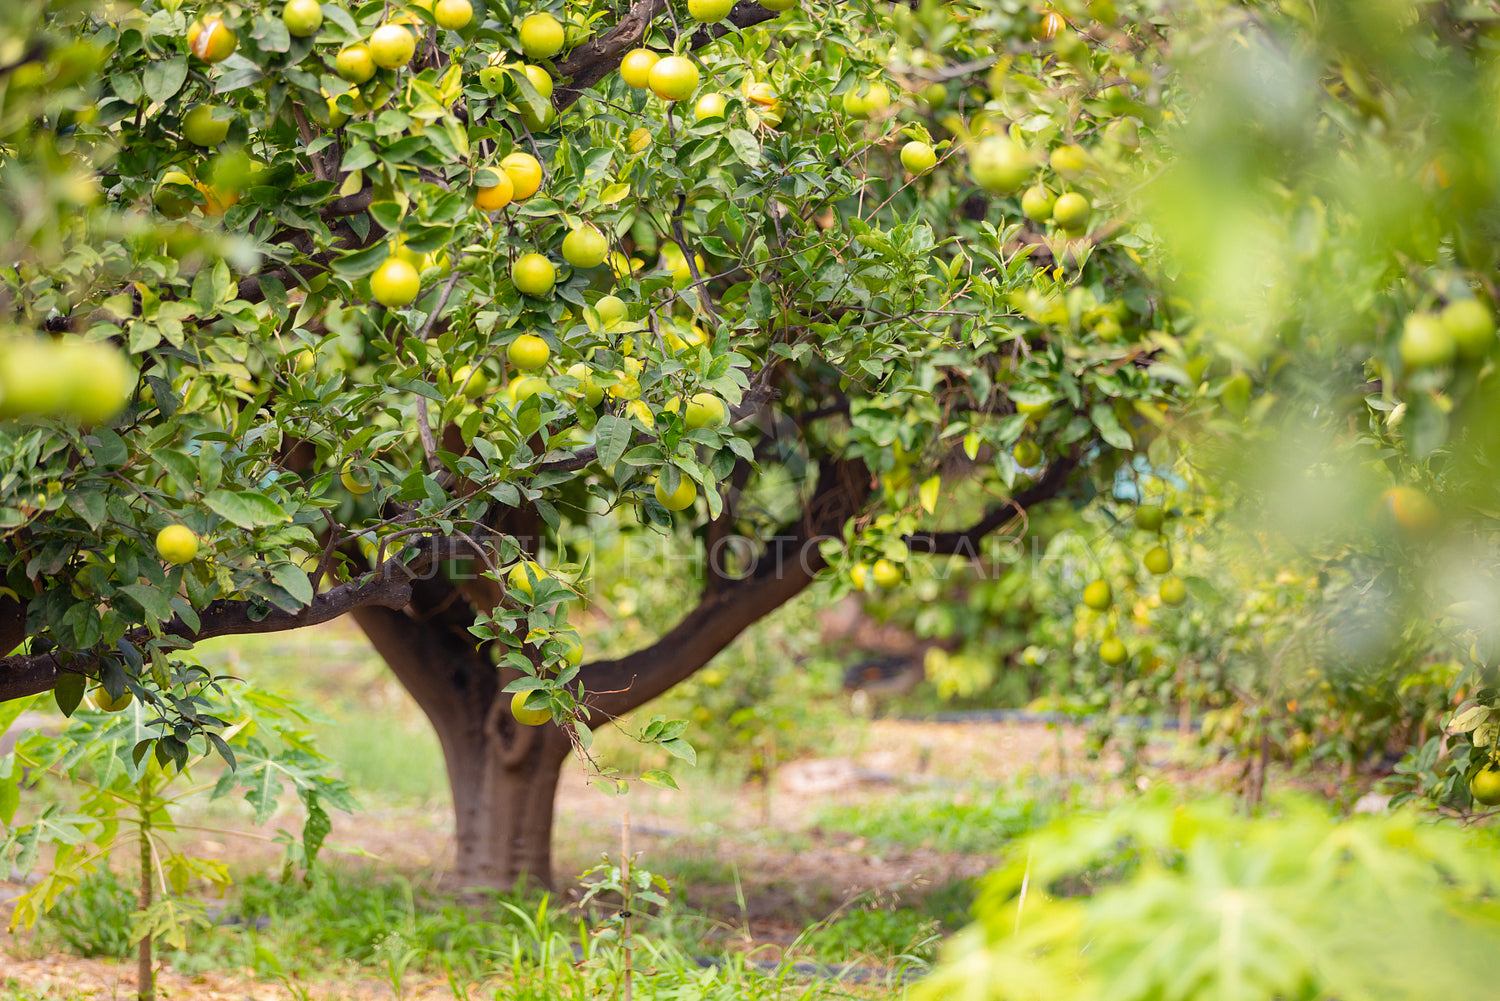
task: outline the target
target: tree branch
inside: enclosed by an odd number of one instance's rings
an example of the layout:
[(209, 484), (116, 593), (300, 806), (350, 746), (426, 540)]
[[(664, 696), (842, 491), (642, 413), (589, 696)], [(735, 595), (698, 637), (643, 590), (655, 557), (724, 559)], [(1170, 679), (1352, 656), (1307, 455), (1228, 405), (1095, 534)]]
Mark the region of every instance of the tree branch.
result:
[(861, 460), (829, 460), (821, 464), (816, 488), (798, 520), (771, 539), (753, 565), (739, 579), (728, 579), (708, 590), (695, 608), (653, 644), (618, 660), (594, 662), (583, 667), (582, 679), (590, 692), (602, 693), (589, 698), (590, 725), (596, 726), (611, 717), (626, 713), (673, 687), (705, 665), (745, 629), (796, 596), (809, 585), (826, 565), (819, 545), (824, 539), (841, 537), (844, 523), (864, 508), (870, 496), (870, 475)]
[(1077, 465), (1076, 455), (1070, 454), (1053, 462), (1038, 481), (1004, 502), (988, 509), (980, 520), (968, 528), (953, 531), (914, 533), (904, 538), (909, 549), (913, 554), (974, 556), (977, 552), (977, 544), (988, 535), (1034, 505), (1054, 497), (1063, 489)]
[[(560, 113), (579, 100), (582, 94), (617, 69), (625, 53), (640, 45), (653, 19), (666, 9), (666, 0), (638, 0), (611, 30), (574, 48), (556, 68), (556, 75), (564, 84), (556, 88), (554, 104)], [(696, 50), (736, 28), (745, 28), (773, 19), (779, 15), (750, 0), (739, 0), (723, 24), (702, 27), (690, 38), (690, 48)]]
[[(418, 554), (408, 561), (392, 557), (369, 576), (337, 586), (315, 596), (309, 605), (294, 612), (267, 608), (263, 604), (223, 599), (209, 604), (199, 611), (200, 624), (195, 630), (177, 617), (163, 625), (161, 632), (193, 643), (219, 636), (287, 631), (330, 621), (358, 608), (376, 605), (399, 610), (411, 601), (413, 581), (444, 560), (477, 556), (478, 543), (433, 535), (420, 541)], [(52, 653), (16, 655), (0, 659), (0, 703), (53, 689), (62, 671), (87, 670), (93, 662), (82, 658), (64, 667)], [(140, 627), (126, 635), (132, 642), (145, 643), (152, 635)]]

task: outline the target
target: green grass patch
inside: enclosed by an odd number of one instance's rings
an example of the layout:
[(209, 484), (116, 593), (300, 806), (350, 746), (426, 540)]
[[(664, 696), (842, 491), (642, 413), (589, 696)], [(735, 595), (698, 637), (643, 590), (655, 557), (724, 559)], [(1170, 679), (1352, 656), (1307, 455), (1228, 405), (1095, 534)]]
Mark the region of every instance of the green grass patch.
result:
[(927, 792), (876, 803), (827, 807), (818, 814), (813, 825), (825, 831), (841, 832), (865, 839), (877, 846), (929, 849), (966, 854), (995, 854), (1005, 847), (1006, 843), (1033, 830), (1046, 819), (1044, 808), (1034, 801), (1014, 798), (999, 790), (974, 789), (962, 792)]

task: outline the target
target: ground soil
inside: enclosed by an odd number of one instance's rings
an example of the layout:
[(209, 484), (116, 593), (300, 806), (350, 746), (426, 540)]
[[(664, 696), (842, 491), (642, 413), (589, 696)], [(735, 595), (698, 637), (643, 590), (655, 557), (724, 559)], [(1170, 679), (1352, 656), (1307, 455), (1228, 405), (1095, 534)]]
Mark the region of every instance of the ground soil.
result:
[[(687, 793), (648, 789), (615, 799), (589, 786), (581, 767), (568, 772), (559, 792), (558, 873), (575, 873), (621, 847), (624, 822), (628, 812), (631, 848), (646, 866), (669, 854), (679, 868), (685, 859), (701, 860), (704, 878), (681, 881), (672, 889), (692, 907), (715, 917), (724, 929), (724, 945), (773, 956), (808, 924), (867, 894), (906, 895), (979, 875), (994, 864), (993, 856), (946, 853), (929, 848), (880, 849), (848, 834), (820, 831), (811, 821), (828, 805), (869, 803), (936, 785), (959, 793), (972, 782), (1006, 786), (1019, 782), (1046, 783), (1056, 792), (1067, 779), (1085, 779), (1082, 789), (1105, 790), (1114, 762), (1088, 762), (1081, 732), (1038, 725), (985, 723), (952, 725), (874, 720), (859, 751), (845, 757), (787, 762), (765, 783), (752, 783), (725, 795), (712, 823), (683, 805)], [(451, 865), (451, 820), (445, 807), (420, 810), (367, 810), (356, 816), (336, 816), (328, 844), (360, 853), (337, 864), (370, 866), (433, 880)], [(134, 963), (37, 954), (35, 945), (20, 936), (0, 945), (0, 980), (54, 998), (126, 998), (134, 993)], [(209, 973), (187, 978), (165, 969), (159, 981), (162, 999), (280, 999), (288, 996), (280, 987), (232, 973)], [(240, 866), (254, 866), (259, 848), (203, 840), (195, 850)], [(340, 985), (336, 993), (312, 997), (388, 998), (388, 988), (372, 982)], [(410, 984), (409, 998), (452, 997), (445, 983)], [(1164, 761), (1174, 752), (1160, 745), (1154, 755)], [(0, 883), (0, 897), (8, 897), (17, 887)]]

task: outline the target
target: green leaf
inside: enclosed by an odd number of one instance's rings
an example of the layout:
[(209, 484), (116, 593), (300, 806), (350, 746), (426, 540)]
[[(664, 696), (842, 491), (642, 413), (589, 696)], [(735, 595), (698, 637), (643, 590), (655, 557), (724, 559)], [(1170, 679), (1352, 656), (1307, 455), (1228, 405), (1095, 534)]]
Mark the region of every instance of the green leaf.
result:
[(66, 717), (71, 717), (81, 702), (85, 692), (88, 680), (84, 675), (71, 671), (63, 671), (58, 677), (53, 693), (59, 711)]
[(1120, 424), (1114, 412), (1107, 404), (1097, 403), (1090, 409), (1090, 418), (1105, 442), (1116, 448), (1124, 450), (1132, 450), (1134, 446), (1131, 436)]
[(168, 59), (158, 60), (150, 64), (143, 73), (142, 83), (145, 94), (152, 102), (163, 103), (178, 93), (187, 79), (188, 67), (186, 57), (181, 55)]
[(642, 773), (640, 779), (647, 784), (662, 788), (675, 790), (679, 788), (672, 776), (664, 770), (654, 769)]
[(216, 490), (204, 497), (204, 504), (221, 517), (241, 528), (251, 528), (288, 522), (292, 519), (278, 504), (262, 494), (246, 491)]
[(276, 565), (271, 569), (271, 574), (276, 583), (304, 607), (311, 603), (314, 597), (314, 591), (309, 574), (296, 565), (285, 563)]
[(595, 431), (596, 443), (600, 464), (606, 468), (611, 468), (617, 463), (631, 444), (633, 431), (629, 421), (612, 415), (605, 415), (600, 418)]

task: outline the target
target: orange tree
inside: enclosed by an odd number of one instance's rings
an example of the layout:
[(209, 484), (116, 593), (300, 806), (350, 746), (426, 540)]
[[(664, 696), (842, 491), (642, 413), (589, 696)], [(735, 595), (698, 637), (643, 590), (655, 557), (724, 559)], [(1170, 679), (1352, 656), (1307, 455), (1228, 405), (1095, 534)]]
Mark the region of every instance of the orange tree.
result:
[[(1013, 0), (947, 4), (570, 3), (146, 4), (137, 9), (30, 0), (5, 8), (0, 69), (0, 408), (0, 556), (0, 700), (52, 693), (66, 712), (95, 684), (112, 700), (129, 690), (158, 721), (138, 750), (178, 764), (215, 737), (216, 720), (171, 679), (190, 646), (207, 637), (301, 628), (351, 613), (438, 731), (455, 805), (458, 878), (473, 885), (551, 879), (550, 826), (559, 767), (596, 727), (672, 688), (826, 571), (894, 587), (912, 555), (968, 556), (1044, 498), (1090, 495), (1126, 455), (1159, 437), (1182, 387), (1152, 356), (1187, 352), (1149, 277), (1114, 187), (1154, 123), (1162, 83), (1147, 59), (1161, 36), (1148, 18), (1098, 0), (1037, 10)], [(692, 557), (702, 593), (656, 641), (623, 658), (590, 660), (570, 617), (587, 601), (587, 528), (601, 518), (631, 527)], [(656, 719), (639, 736), (690, 759), (685, 723)]]

